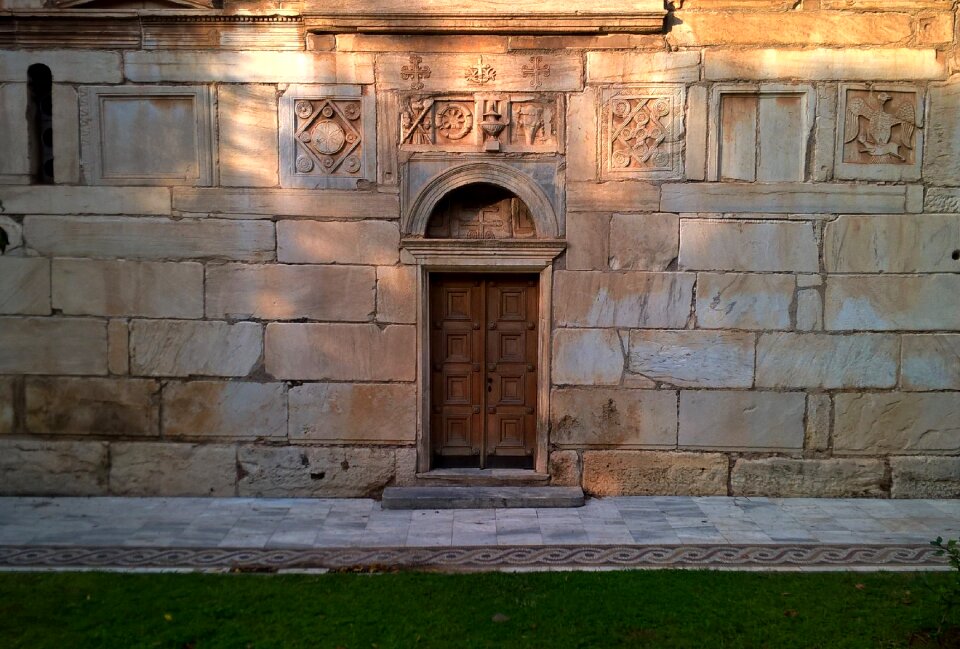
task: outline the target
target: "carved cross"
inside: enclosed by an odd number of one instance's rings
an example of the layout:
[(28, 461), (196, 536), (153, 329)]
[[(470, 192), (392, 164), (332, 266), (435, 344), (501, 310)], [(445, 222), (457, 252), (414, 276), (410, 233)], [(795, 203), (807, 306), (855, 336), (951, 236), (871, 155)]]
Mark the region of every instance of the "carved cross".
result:
[(522, 73), (523, 77), (532, 77), (530, 86), (537, 89), (543, 85), (542, 79), (550, 76), (550, 69), (549, 64), (543, 64), (543, 56), (530, 56), (531, 64), (522, 66)]
[(465, 69), (465, 77), (469, 82), (483, 85), (488, 82), (496, 79), (497, 73), (493, 67), (483, 62), (482, 56), (480, 56), (476, 66)]
[(422, 79), (430, 79), (433, 70), (428, 66), (421, 66), (422, 61), (422, 57), (413, 55), (409, 57), (410, 65), (402, 66), (400, 74), (402, 80), (412, 80), (411, 90), (420, 90), (424, 88), (424, 84), (422, 83)]

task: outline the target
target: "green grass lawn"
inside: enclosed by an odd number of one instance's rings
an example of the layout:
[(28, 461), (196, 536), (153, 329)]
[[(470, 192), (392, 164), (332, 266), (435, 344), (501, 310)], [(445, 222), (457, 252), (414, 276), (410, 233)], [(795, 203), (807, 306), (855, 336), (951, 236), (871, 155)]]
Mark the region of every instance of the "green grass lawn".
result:
[(635, 571), (629, 572), (489, 574), (451, 575), (412, 573), (365, 575), (245, 575), (57, 573), (0, 573), (0, 645), (3, 649), (159, 647), (181, 649), (296, 647), (364, 649), (396, 647), (509, 648), (695, 647), (702, 649), (734, 647), (869, 648), (955, 646), (922, 641), (914, 634), (937, 627), (941, 612), (933, 589), (957, 578), (950, 573), (746, 573), (691, 571)]

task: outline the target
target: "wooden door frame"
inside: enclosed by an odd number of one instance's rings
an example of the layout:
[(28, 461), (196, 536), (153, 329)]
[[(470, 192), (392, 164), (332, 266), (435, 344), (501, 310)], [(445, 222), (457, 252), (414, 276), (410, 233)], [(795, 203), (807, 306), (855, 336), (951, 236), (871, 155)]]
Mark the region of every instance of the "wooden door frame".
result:
[(430, 363), (429, 293), (431, 273), (474, 273), (478, 274), (535, 273), (539, 274), (538, 345), (537, 425), (534, 464), (536, 473), (546, 475), (548, 470), (549, 415), (550, 411), (553, 261), (567, 247), (564, 241), (555, 239), (507, 240), (473, 240), (423, 239), (405, 239), (401, 246), (416, 259), (417, 269), (417, 417), (417, 473), (426, 473), (431, 470), (430, 407)]

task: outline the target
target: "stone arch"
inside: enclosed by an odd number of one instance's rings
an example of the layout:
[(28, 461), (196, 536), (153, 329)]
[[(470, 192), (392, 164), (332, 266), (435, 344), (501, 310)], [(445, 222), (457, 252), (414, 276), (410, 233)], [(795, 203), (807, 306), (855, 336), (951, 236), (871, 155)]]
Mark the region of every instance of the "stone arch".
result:
[(474, 184), (488, 184), (500, 187), (512, 193), (526, 204), (533, 219), (537, 232), (537, 239), (555, 239), (559, 237), (560, 228), (556, 212), (546, 194), (532, 178), (508, 165), (489, 162), (476, 162), (460, 165), (440, 173), (429, 180), (413, 201), (405, 216), (403, 232), (409, 236), (423, 237), (435, 208), (444, 197), (455, 189)]

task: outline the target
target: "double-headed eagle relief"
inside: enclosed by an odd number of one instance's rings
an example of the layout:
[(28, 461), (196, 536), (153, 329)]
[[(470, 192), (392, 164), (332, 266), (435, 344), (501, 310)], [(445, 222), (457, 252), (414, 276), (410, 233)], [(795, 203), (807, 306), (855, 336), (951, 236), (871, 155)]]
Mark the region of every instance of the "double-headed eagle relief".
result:
[(847, 99), (845, 119), (843, 162), (866, 164), (910, 164), (914, 163), (915, 135), (918, 124), (915, 93), (906, 92), (874, 92), (870, 90), (850, 90)]

